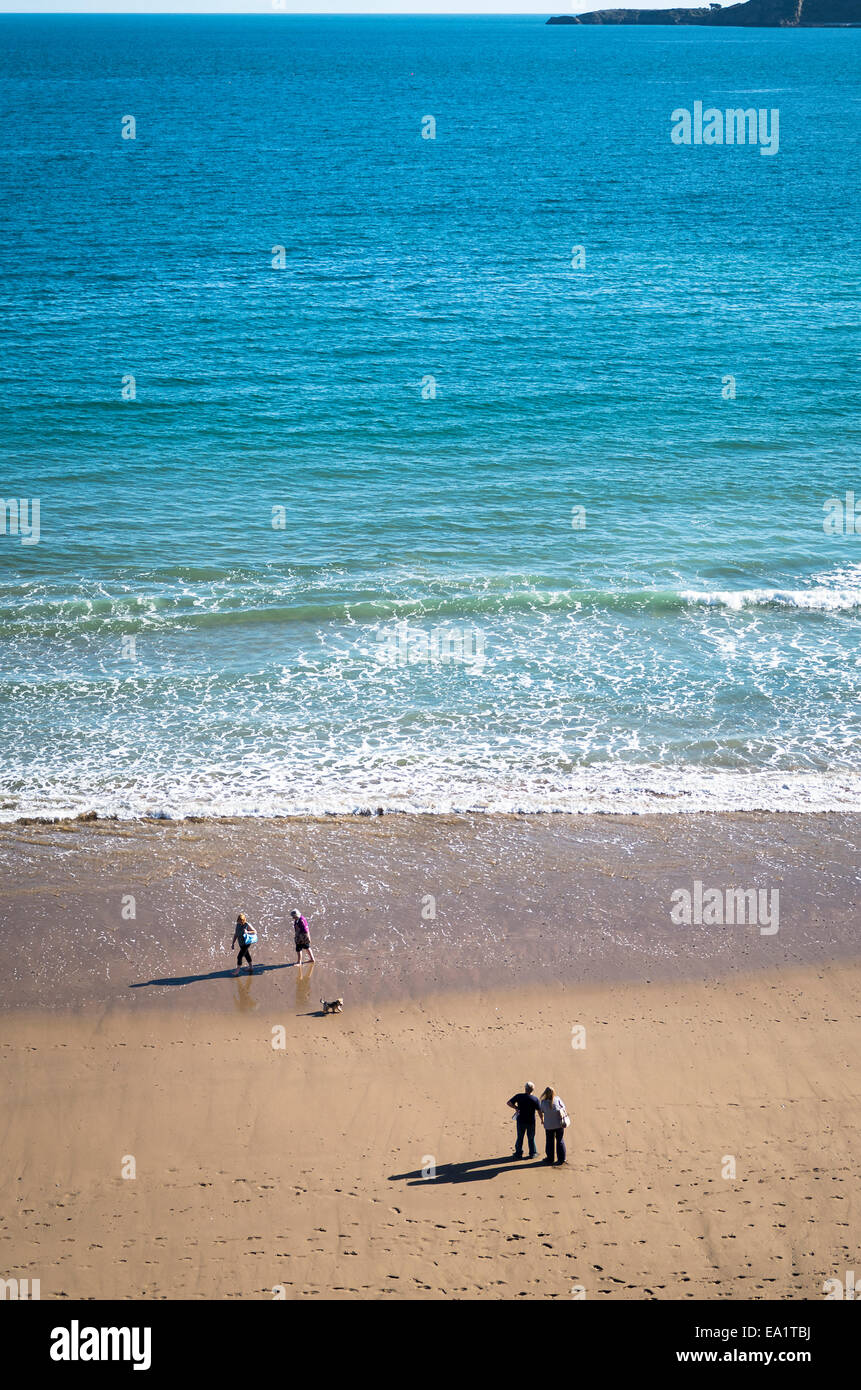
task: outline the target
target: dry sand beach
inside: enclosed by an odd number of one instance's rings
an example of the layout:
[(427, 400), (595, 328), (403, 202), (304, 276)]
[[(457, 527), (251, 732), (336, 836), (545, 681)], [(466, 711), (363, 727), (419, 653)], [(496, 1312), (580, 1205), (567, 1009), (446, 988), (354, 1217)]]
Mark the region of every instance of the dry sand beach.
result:
[[(395, 818), (309, 822), (27, 825), (2, 830), (4, 931), (21, 942), (3, 982), (3, 1267), (41, 1281), (42, 1298), (536, 1298), (752, 1298), (821, 1299), (824, 1282), (861, 1263), (855, 1172), (859, 1143), (857, 1046), (861, 989), (857, 944), (857, 820), (855, 816)], [(670, 892), (698, 877), (708, 884), (766, 886), (781, 890), (780, 931), (763, 936), (755, 926), (681, 927), (669, 922)], [(528, 1079), (557, 1086), (572, 1116), (567, 1167), (512, 1162), (514, 1124), (504, 1102)], [(258, 976), (231, 978), (227, 944), (240, 905), (261, 929)], [(318, 966), (298, 972), (285, 919), (294, 901), (309, 914)], [(344, 1014), (321, 1018), (318, 999), (344, 994)], [(134, 895), (136, 918), (123, 921), (120, 903)]]

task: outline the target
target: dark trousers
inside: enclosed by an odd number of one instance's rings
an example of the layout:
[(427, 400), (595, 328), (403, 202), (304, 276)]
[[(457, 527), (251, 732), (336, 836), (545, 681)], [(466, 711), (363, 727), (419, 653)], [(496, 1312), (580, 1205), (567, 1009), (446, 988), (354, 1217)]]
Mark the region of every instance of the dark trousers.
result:
[(237, 959), (237, 969), (240, 969), (243, 959), (247, 960), (249, 968), (252, 968), (252, 961), (248, 945), (244, 944), (241, 944)]
[(530, 1157), (534, 1157), (536, 1153), (535, 1134), (535, 1117), (525, 1119), (518, 1113), (516, 1117), (516, 1142), (515, 1153), (518, 1155), (522, 1154), (524, 1137), (528, 1139)]
[(564, 1140), (565, 1128), (561, 1126), (558, 1128), (545, 1130), (545, 1141), (546, 1157), (549, 1162), (554, 1162), (554, 1148), (557, 1156), (556, 1161), (562, 1164), (566, 1159), (566, 1148)]

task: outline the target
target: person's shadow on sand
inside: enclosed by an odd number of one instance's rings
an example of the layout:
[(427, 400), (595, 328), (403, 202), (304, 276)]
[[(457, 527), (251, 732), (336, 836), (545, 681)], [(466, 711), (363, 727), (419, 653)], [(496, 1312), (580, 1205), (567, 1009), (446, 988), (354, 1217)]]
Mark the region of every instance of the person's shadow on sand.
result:
[[(157, 986), (183, 986), (210, 980), (239, 978), (236, 974), (235, 968), (213, 972), (206, 974), (177, 977), (168, 977), (142, 982), (131, 983), (128, 988), (141, 988)], [(295, 967), (295, 962), (287, 962), (282, 964), (272, 965), (254, 965), (253, 977), (272, 971)], [(247, 977), (247, 971), (243, 969), (242, 975)]]
[[(402, 1174), (390, 1175), (389, 1181), (404, 1181), (410, 1186), (419, 1186), (446, 1183), (459, 1183), (491, 1179), (512, 1168), (520, 1169), (530, 1165), (526, 1162), (517, 1160), (510, 1154), (502, 1157), (438, 1165), (433, 1177), (427, 1176), (425, 1168)], [(537, 1162), (532, 1166), (538, 1166)]]

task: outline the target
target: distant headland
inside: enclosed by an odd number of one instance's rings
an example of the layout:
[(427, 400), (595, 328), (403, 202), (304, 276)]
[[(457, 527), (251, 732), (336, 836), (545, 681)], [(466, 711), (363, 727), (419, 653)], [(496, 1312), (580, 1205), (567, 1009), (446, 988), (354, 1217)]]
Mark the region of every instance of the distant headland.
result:
[(861, 0), (745, 0), (745, 2), (726, 6), (712, 3), (704, 7), (653, 10), (631, 9), (612, 9), (595, 11), (575, 16), (554, 16), (547, 20), (548, 25), (575, 24), (599, 25), (606, 24), (689, 25), (755, 27), (861, 27)]

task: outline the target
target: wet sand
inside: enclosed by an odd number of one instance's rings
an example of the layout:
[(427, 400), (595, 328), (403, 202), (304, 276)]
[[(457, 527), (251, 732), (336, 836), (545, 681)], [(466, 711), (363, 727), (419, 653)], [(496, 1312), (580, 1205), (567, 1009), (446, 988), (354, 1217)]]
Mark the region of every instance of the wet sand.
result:
[[(108, 1004), (128, 1008), (232, 1009), (230, 940), (237, 911), (244, 909), (261, 934), (254, 956), (263, 971), (254, 989), (262, 1005), (278, 1005), (295, 961), (288, 910), (295, 904), (310, 918), (322, 993), (349, 997), (351, 1004), (514, 985), (709, 978), (760, 968), (783, 968), (859, 957), (859, 815), (750, 815), (601, 816), (494, 816), (327, 818), (318, 821), (104, 822), (0, 827), (0, 931), (8, 952), (0, 988), (0, 1007), (75, 1008)], [(679, 927), (670, 920), (671, 894), (698, 881), (709, 887), (778, 890), (781, 921), (776, 935), (762, 935), (756, 925)]]

